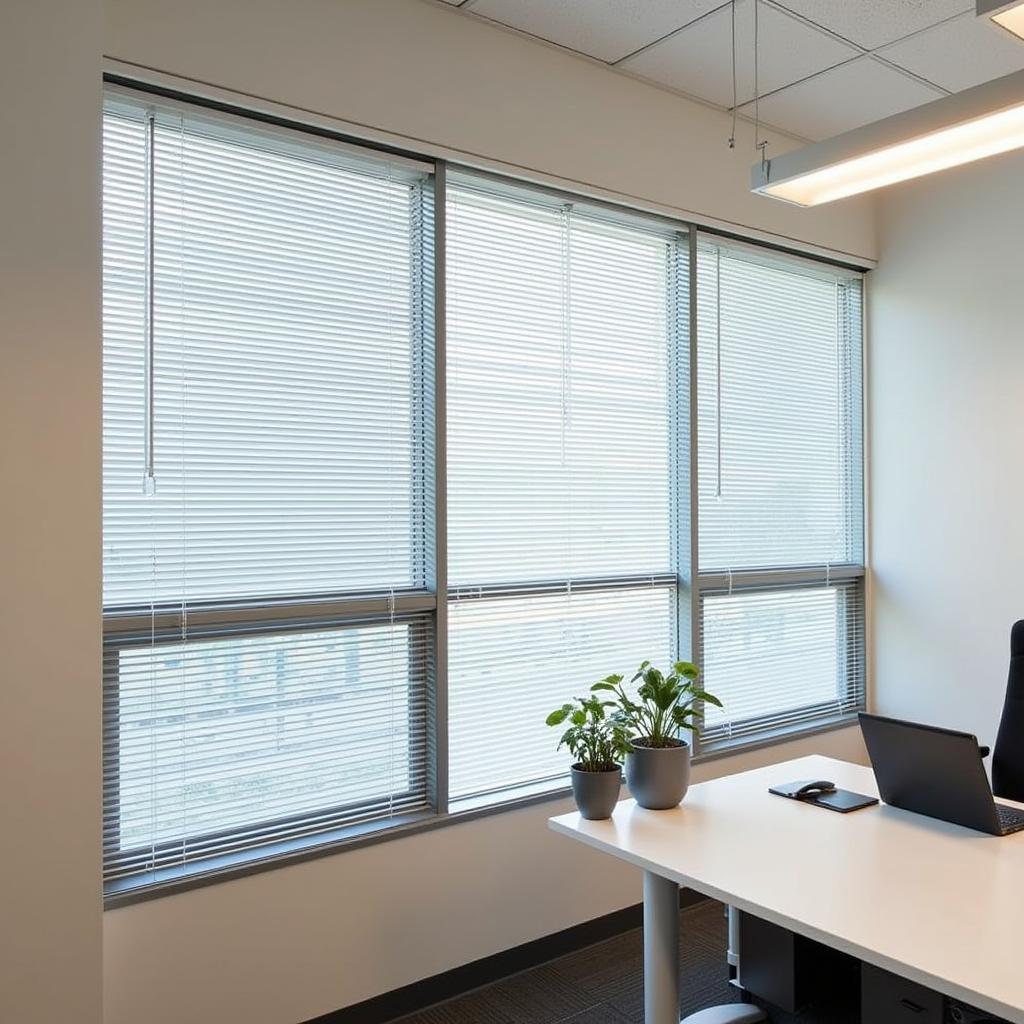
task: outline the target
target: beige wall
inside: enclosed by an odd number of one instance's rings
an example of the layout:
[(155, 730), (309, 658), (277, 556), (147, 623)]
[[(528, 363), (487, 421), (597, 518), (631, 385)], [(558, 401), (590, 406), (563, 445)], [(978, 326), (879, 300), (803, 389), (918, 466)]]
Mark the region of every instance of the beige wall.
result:
[[(381, 130), (402, 136), (414, 150), (455, 151), (468, 163), (497, 162), (611, 191), (646, 204), (716, 219), (742, 229), (755, 229), (869, 258), (875, 255), (874, 216), (870, 200), (851, 200), (814, 210), (803, 210), (749, 193), (749, 170), (753, 160), (752, 128), (741, 122), (737, 149), (728, 150), (729, 120), (723, 113), (618, 74), (587, 60), (422, 0), (107, 0), (106, 52), (110, 57), (346, 121), (366, 135)], [(800, 144), (783, 136), (772, 136), (771, 152), (782, 152)]]
[(875, 703), (881, 712), (970, 729), (985, 743), (994, 740), (1006, 684), (1010, 625), (1024, 614), (1024, 541), (1020, 530), (1024, 505), (1024, 293), (1020, 281), (1024, 244), (1024, 155), (1017, 153), (938, 175), (890, 191), (880, 204), (882, 260), (870, 283), (870, 417), (874, 439), (871, 468), (874, 586)]
[[(244, 94), (240, 102), (283, 104), (343, 123), (365, 138), (400, 137), (413, 149), (478, 164), (510, 166), (532, 176), (574, 181), (651, 206), (686, 212), (870, 258), (875, 254), (872, 206), (858, 201), (811, 213), (749, 196), (750, 139), (736, 153), (727, 150), (728, 119), (721, 113), (619, 76), (582, 59), (415, 0), (108, 0), (105, 52), (113, 58), (192, 80), (191, 91)], [(568, 806), (550, 803), (341, 854), (110, 912), (104, 918), (104, 984), (107, 1024), (206, 1024), (235, 1020), (253, 1024), (292, 1024), (636, 902), (640, 896), (638, 874), (548, 833), (544, 819)], [(818, 751), (861, 760), (859, 734), (846, 730), (705, 766), (700, 776)]]
[[(248, 1024), (293, 1024), (640, 901), (640, 872), (548, 831), (546, 817), (571, 809), (568, 802), (553, 802), (368, 847), (106, 913), (104, 928), (106, 1024), (217, 1024), (244, 1020)], [(699, 766), (697, 780), (817, 752), (863, 763), (865, 758), (858, 729), (846, 729)]]
[(100, 260), (99, 141), (101, 14), (97, 0), (6, 0), (0, 12), (0, 347), (0, 773), (0, 1020), (14, 1024), (99, 1024), (101, 930), (100, 873)]

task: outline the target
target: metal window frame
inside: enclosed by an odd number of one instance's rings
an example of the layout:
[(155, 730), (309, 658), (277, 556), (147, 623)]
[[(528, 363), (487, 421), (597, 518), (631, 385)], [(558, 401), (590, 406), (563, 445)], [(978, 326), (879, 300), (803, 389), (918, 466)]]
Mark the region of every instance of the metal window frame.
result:
[[(857, 645), (841, 639), (837, 646), (837, 667), (845, 691), (829, 701), (811, 703), (783, 712), (739, 720), (730, 725), (736, 735), (705, 742), (701, 748), (704, 752), (724, 750), (731, 751), (755, 744), (760, 735), (802, 734), (806, 725), (821, 720), (853, 721), (863, 706), (865, 691), (864, 663), (865, 659), (863, 632)], [(822, 590), (828, 588), (842, 589), (846, 594), (845, 602), (855, 601), (854, 613), (858, 612), (863, 623), (865, 575), (864, 567), (850, 565), (835, 573), (824, 569), (819, 576), (808, 570), (755, 571), (743, 574), (739, 583), (735, 574), (730, 582), (728, 575), (712, 574), (701, 578), (701, 616), (705, 598)], [(837, 608), (837, 632), (846, 633), (852, 613), (849, 604)]]
[[(476, 183), (489, 194), (507, 189), (510, 197), (523, 201), (533, 200), (551, 208), (582, 212), (582, 216), (654, 230), (666, 243), (667, 318), (666, 349), (670, 454), (682, 454), (686, 466), (696, 459), (696, 450), (690, 451), (688, 430), (693, 415), (688, 376), (693, 359), (689, 357), (680, 364), (679, 353), (690, 351), (691, 323), (696, 315), (693, 268), (684, 277), (679, 274), (680, 254), (685, 252), (689, 265), (696, 247), (694, 225), (547, 187), (530, 185), (504, 175), (451, 165), (460, 187), (472, 187)], [(461, 583), (448, 589), (444, 609), (468, 602), (590, 593), (610, 593), (628, 591), (672, 590), (676, 593), (674, 635), (669, 642), (676, 652), (690, 645), (687, 636), (693, 632), (690, 545), (695, 543), (695, 528), (689, 491), (689, 471), (678, 472), (679, 458), (669, 456), (670, 569), (659, 571), (501, 582)], [(546, 781), (563, 783), (548, 798), (565, 794), (567, 775), (562, 774), (549, 780), (536, 780), (516, 786), (497, 786), (490, 790), (458, 798), (458, 806), (471, 807), (474, 814), (501, 811), (520, 804), (518, 793), (544, 786)], [(545, 797), (526, 797), (528, 801)]]
[[(857, 710), (864, 710), (868, 686), (867, 663), (868, 630), (866, 596), (869, 578), (867, 566), (865, 464), (867, 447), (864, 402), (865, 347), (864, 316), (865, 293), (863, 274), (858, 274), (859, 298), (857, 313), (860, 330), (856, 345), (849, 345), (840, 357), (848, 365), (853, 359), (859, 402), (854, 401), (848, 413), (857, 419), (843, 425), (848, 430), (852, 427), (859, 432), (859, 458), (845, 468), (845, 493), (859, 492), (859, 507), (846, 507), (847, 527), (854, 527), (855, 554), (861, 555), (861, 561), (793, 566), (769, 566), (736, 570), (699, 570), (697, 544), (694, 540), (692, 568), (695, 582), (692, 591), (693, 638), (692, 647), (697, 665), (703, 663), (703, 599), (705, 595), (782, 591), (805, 587), (856, 582), (855, 593), (864, 625), (860, 646), (853, 648), (847, 645), (847, 662), (843, 671), (847, 679), (860, 675), (860, 701), (847, 713), (836, 714), (833, 704), (810, 707), (803, 722), (774, 723), (770, 717), (760, 719), (756, 728), (743, 728), (737, 740), (704, 741), (700, 735), (693, 736), (694, 759), (723, 756), (830, 729), (842, 728), (856, 721)], [(691, 266), (693, 289), (691, 297), (691, 395), (697, 395), (697, 306), (696, 289), (697, 229), (695, 228)], [(697, 444), (694, 440), (691, 453), (691, 471), (693, 475), (692, 512), (696, 533), (699, 502)], [(692, 413), (692, 438), (698, 439), (698, 403), (694, 399)], [(757, 249), (756, 243), (743, 243)]]
[[(104, 793), (104, 854), (115, 864), (135, 859), (155, 862), (148, 867), (105, 880), (105, 892), (109, 894), (154, 888), (160, 878), (175, 878), (186, 874), (189, 867), (161, 864), (170, 851), (180, 850), (183, 863), (191, 851), (193, 871), (258, 855), (269, 845), (288, 844), (289, 825), (298, 842), (324, 834), (342, 834), (359, 824), (329, 825), (343, 819), (359, 821), (359, 810), (367, 812), (397, 797), (400, 803), (422, 791), (426, 796), (429, 765), (410, 756), (410, 764), (417, 767), (417, 783), (385, 800), (379, 797), (322, 806), (313, 811), (277, 815), (247, 825), (191, 834), (133, 848), (114, 848), (108, 836), (117, 836), (120, 826), (119, 791)], [(402, 624), (408, 627), (411, 636), (425, 639), (423, 663), (416, 681), (417, 689), (429, 695), (433, 649), (433, 617), (418, 611), (392, 615), (354, 614), (323, 620), (290, 619), (268, 626), (266, 619), (244, 625), (235, 620), (219, 626), (207, 626), (185, 640), (178, 631), (123, 633), (108, 635), (104, 641), (104, 671), (105, 766), (117, 758), (119, 742), (119, 679), (116, 665), (125, 650), (206, 642), (245, 636), (266, 637), (272, 635)], [(239, 838), (236, 845), (231, 842), (232, 837), (257, 835), (264, 832), (269, 840), (258, 846), (249, 838)], [(305, 696), (278, 703), (277, 707), (306, 706)], [(410, 743), (425, 743), (427, 738), (410, 731)], [(112, 770), (104, 775), (119, 787), (120, 774)], [(202, 852), (216, 842), (219, 852)], [(411, 808), (399, 817), (422, 812)], [(317, 830), (307, 828), (311, 824), (320, 824)], [(386, 825), (388, 819), (374, 818)]]
[[(155, 606), (107, 606), (103, 613), (103, 831), (104, 867), (132, 853), (120, 849), (117, 840), (120, 825), (119, 724), (119, 652), (134, 647), (321, 629), (387, 624), (400, 618), (412, 623), (429, 621), (430, 648), (426, 666), (427, 718), (423, 737), (411, 733), (411, 743), (423, 743), (427, 749), (425, 788), (430, 805), (429, 816), (444, 815), (447, 809), (446, 628), (444, 605), (446, 570), (444, 460), (444, 339), (445, 163), (431, 160), (426, 189), (430, 194), (429, 209), (415, 210), (431, 230), (417, 234), (417, 224), (410, 224), (414, 253), (421, 266), (420, 289), (414, 289), (414, 368), (419, 368), (413, 430), (423, 432), (424, 461), (411, 485), (423, 501), (413, 514), (414, 569), (424, 585), (397, 590), (301, 594), (253, 599), (170, 602)], [(268, 868), (295, 855), (331, 850), (377, 832), (423, 820), (424, 812), (414, 811), (395, 818), (331, 829), (321, 835), (305, 835), (207, 858), (193, 864), (139, 871), (104, 883), (105, 907), (118, 906), (252, 870)], [(341, 815), (343, 808), (323, 807), (314, 812), (286, 816), (252, 826), (271, 835), (282, 825)], [(212, 833), (162, 842), (162, 849), (182, 848), (217, 837)], [(396, 155), (372, 146), (353, 147), (347, 138), (337, 144), (396, 159)], [(145, 102), (150, 89), (130, 89), (133, 96)], [(150, 423), (146, 428), (146, 464), (151, 456)], [(124, 96), (125, 88), (106, 83), (113, 96)], [(302, 126), (276, 125), (289, 131)], [(236, 111), (225, 115), (240, 120)]]
[[(446, 202), (448, 165), (442, 160), (426, 160), (433, 168), (432, 402), (422, 411), (433, 418), (431, 465), (425, 466), (427, 502), (433, 484), (432, 508), (426, 510), (425, 586), (403, 590), (293, 596), (266, 599), (104, 609), (104, 676), (116, 664), (118, 648), (158, 635), (179, 640), (186, 616), (190, 631), (209, 636), (294, 629), (299, 624), (337, 625), (355, 620), (387, 622), (392, 615), (425, 615), (433, 624), (432, 678), (428, 683), (427, 757), (429, 810), (256, 848), (191, 865), (118, 881), (105, 887), (105, 907), (116, 907), (413, 834), (538, 803), (563, 799), (570, 793), (565, 777), (452, 804), (448, 798), (448, 605), (473, 600), (656, 587), (677, 589), (675, 646), (679, 656), (701, 662), (701, 597), (728, 582), (728, 574), (698, 572), (697, 250), (699, 237), (735, 239), (794, 258), (862, 274), (863, 268), (670, 217), (473, 168), (452, 167), (464, 173), (608, 211), (629, 221), (650, 223), (676, 235), (676, 258), (686, 249), (687, 274), (669, 273), (669, 381), (678, 394), (669, 436), (673, 451), (670, 487), (673, 571), (449, 588), (447, 577), (446, 366)], [(427, 159), (331, 131), (257, 114), (108, 74), (106, 78), (138, 95), (161, 95), (172, 100), (301, 131), (339, 144), (413, 160)], [(824, 580), (868, 580), (864, 564), (750, 570), (732, 574), (732, 588), (790, 587)], [(707, 750), (694, 741), (694, 760), (704, 761), (847, 725), (849, 720), (821, 717), (797, 729), (765, 730), (736, 744), (716, 744)], [(105, 689), (104, 730), (118, 710)], [(104, 740), (104, 764), (117, 756), (116, 741)], [(104, 823), (112, 809), (110, 792), (104, 791)], [(860, 369), (863, 379), (863, 315), (861, 311)], [(867, 511), (861, 508), (860, 525), (863, 532)], [(430, 511), (433, 515), (433, 538), (429, 536)]]

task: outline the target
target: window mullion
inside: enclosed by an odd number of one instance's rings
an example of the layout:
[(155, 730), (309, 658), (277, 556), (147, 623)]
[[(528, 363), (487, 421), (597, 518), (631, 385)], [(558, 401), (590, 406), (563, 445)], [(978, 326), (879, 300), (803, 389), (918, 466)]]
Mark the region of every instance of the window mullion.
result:
[(432, 396), (433, 424), (433, 517), (434, 521), (432, 579), (435, 596), (433, 677), (431, 681), (428, 741), (430, 745), (428, 760), (430, 766), (429, 797), (436, 814), (447, 814), (449, 807), (449, 729), (448, 673), (449, 657), (448, 634), (448, 547), (447, 368), (447, 164), (438, 161), (434, 176), (433, 211), (434, 358)]
[[(680, 429), (685, 431), (685, 451), (687, 459), (687, 490), (685, 496), (687, 519), (685, 535), (688, 547), (680, 552), (680, 569), (687, 573), (686, 587), (680, 586), (680, 601), (685, 600), (685, 619), (688, 631), (685, 637), (689, 644), (689, 660), (700, 666), (703, 660), (700, 606), (699, 541), (699, 413), (698, 387), (699, 375), (698, 350), (698, 253), (696, 225), (690, 224), (687, 239), (685, 334), (677, 333), (677, 346), (681, 352), (684, 339), (686, 346), (686, 418), (680, 417)], [(692, 752), (698, 757), (701, 750), (700, 732), (692, 734)], [(696, 724), (702, 729), (704, 719), (702, 702), (698, 702)]]

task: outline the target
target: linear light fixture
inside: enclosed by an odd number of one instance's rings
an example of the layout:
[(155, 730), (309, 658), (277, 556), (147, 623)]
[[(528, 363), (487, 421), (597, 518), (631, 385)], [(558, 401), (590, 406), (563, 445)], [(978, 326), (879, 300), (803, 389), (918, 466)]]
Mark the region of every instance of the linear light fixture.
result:
[(1024, 39), (1024, 0), (1013, 0), (1009, 2), (1005, 0), (977, 0), (976, 7), (976, 13), (978, 17), (987, 17), (996, 25), (1008, 31), (1020, 39)]
[(751, 190), (802, 206), (815, 206), (1024, 147), (1024, 71), (1019, 71), (753, 166), (751, 174)]

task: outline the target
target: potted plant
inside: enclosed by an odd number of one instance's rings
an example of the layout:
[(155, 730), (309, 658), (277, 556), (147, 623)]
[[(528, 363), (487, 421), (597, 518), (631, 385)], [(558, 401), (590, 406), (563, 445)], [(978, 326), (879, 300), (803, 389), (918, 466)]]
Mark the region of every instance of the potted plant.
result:
[(678, 736), (683, 728), (697, 735), (698, 702), (722, 706), (718, 699), (701, 688), (697, 681), (700, 674), (698, 667), (688, 662), (676, 662), (669, 676), (644, 661), (630, 682), (639, 684), (634, 698), (625, 691), (622, 675), (612, 675), (593, 685), (592, 691), (608, 691), (615, 695), (615, 710), (610, 717), (628, 735), (625, 774), (629, 790), (640, 806), (650, 809), (667, 809), (679, 805), (688, 788), (690, 773), (690, 746)]
[(583, 818), (596, 820), (609, 818), (619, 797), (622, 776), (621, 763), (628, 749), (625, 728), (619, 721), (608, 716), (605, 709), (614, 705), (615, 701), (604, 701), (594, 696), (577, 697), (549, 714), (546, 720), (548, 726), (558, 726), (568, 721), (569, 726), (562, 735), (558, 747), (566, 746), (576, 761), (571, 768), (571, 783), (576, 805)]

